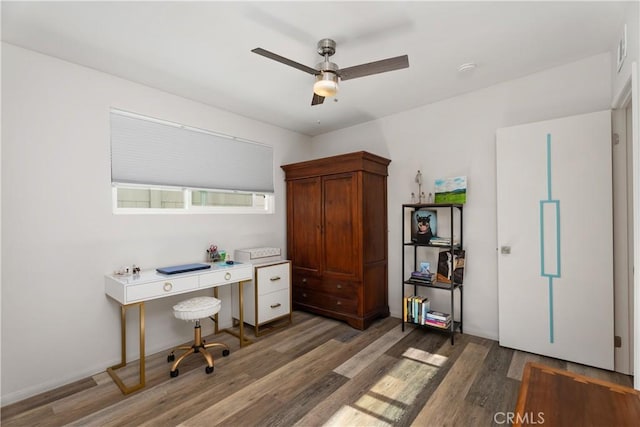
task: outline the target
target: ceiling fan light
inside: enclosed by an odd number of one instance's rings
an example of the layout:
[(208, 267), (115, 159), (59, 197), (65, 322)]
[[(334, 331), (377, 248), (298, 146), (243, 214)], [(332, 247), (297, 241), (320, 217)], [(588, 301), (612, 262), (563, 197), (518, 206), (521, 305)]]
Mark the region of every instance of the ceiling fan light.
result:
[(320, 96), (327, 97), (335, 96), (338, 91), (338, 76), (332, 72), (327, 72), (325, 71), (316, 77), (316, 81), (313, 87), (314, 93)]

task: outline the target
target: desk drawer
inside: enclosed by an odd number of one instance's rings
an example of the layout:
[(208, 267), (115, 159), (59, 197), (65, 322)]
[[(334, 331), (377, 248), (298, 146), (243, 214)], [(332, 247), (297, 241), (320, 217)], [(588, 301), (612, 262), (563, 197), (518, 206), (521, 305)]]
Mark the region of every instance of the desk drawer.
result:
[(250, 265), (247, 265), (246, 268), (230, 270), (215, 271), (208, 273), (199, 274), (199, 286), (203, 288), (249, 280), (252, 278), (252, 269)]
[(270, 265), (262, 267), (256, 267), (256, 276), (258, 287), (258, 294), (263, 295), (277, 291), (285, 290), (288, 292), (290, 280), (289, 262), (280, 264)]
[(198, 276), (192, 276), (190, 277), (185, 277), (172, 279), (171, 277), (164, 280), (126, 287), (126, 299), (127, 303), (153, 299), (198, 289)]
[(290, 295), (288, 287), (279, 291), (260, 296), (258, 311), (258, 323), (261, 324), (282, 316), (288, 315), (290, 312)]

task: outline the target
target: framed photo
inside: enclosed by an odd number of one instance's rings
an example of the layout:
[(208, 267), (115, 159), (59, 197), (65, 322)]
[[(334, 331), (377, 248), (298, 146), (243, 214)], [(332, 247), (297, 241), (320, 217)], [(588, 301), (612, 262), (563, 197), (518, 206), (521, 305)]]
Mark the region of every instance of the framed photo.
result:
[(437, 211), (429, 209), (419, 209), (413, 212), (411, 226), (412, 224), (412, 231), (411, 238), (413, 243), (423, 243), (428, 244), (432, 237), (437, 236)]

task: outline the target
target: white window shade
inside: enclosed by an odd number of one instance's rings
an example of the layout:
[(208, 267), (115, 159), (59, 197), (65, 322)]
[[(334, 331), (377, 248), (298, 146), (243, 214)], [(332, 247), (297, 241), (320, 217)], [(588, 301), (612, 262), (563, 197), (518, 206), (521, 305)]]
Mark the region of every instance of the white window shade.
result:
[(125, 113), (111, 111), (111, 168), (112, 182), (119, 183), (176, 186), (195, 188), (217, 189), (256, 192), (273, 192), (273, 148), (268, 146), (186, 127), (138, 117)]

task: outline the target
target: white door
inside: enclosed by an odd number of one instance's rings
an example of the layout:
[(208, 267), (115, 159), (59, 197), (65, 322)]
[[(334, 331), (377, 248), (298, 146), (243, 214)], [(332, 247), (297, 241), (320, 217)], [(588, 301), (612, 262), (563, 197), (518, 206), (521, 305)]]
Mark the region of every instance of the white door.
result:
[(606, 369), (614, 369), (613, 331), (612, 202), (611, 111), (587, 114), (497, 130), (497, 206), (499, 309), (499, 342), (503, 346)]

